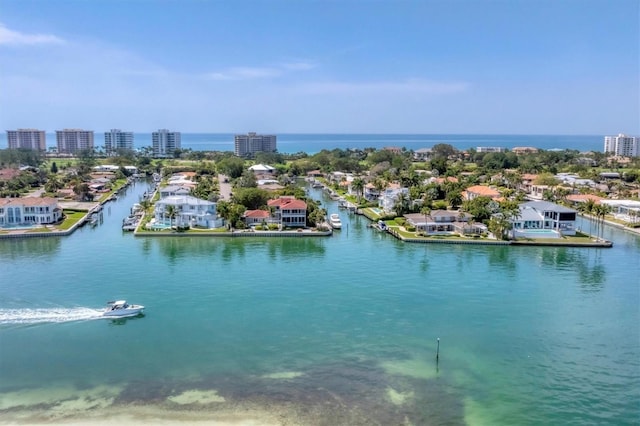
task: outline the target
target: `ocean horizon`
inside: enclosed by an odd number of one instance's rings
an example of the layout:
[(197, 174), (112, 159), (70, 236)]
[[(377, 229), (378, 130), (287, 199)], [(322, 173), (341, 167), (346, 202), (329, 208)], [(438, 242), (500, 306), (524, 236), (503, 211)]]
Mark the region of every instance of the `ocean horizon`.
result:
[[(602, 152), (604, 147), (604, 135), (527, 135), (485, 134), (412, 134), (390, 133), (386, 134), (338, 133), (276, 133), (278, 152), (290, 154), (300, 152), (313, 154), (323, 150), (346, 149), (382, 148), (392, 146), (414, 150), (432, 147), (439, 143), (449, 144), (460, 150), (482, 147), (500, 147), (508, 149), (523, 146), (529, 146), (544, 150), (570, 150)], [(181, 133), (182, 141), (182, 148), (197, 151), (234, 151), (234, 133)], [(151, 146), (151, 133), (134, 133), (134, 149)], [(94, 144), (96, 148), (104, 145), (104, 132), (94, 132)], [(46, 133), (47, 148), (56, 147), (55, 133)], [(8, 147), (6, 133), (0, 135), (0, 147), (4, 148)]]

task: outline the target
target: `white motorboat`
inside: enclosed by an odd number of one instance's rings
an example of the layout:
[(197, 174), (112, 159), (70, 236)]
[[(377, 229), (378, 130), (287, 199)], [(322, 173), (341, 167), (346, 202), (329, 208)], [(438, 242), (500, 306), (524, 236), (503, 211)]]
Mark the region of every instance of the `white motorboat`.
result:
[(139, 315), (143, 313), (144, 308), (145, 307), (141, 305), (129, 304), (124, 300), (120, 300), (116, 301), (111, 301), (107, 302), (107, 306), (103, 313), (103, 317), (117, 318), (128, 317)]
[(330, 226), (334, 229), (341, 229), (342, 225), (341, 220), (339, 215), (334, 213), (335, 214), (331, 214), (329, 220)]

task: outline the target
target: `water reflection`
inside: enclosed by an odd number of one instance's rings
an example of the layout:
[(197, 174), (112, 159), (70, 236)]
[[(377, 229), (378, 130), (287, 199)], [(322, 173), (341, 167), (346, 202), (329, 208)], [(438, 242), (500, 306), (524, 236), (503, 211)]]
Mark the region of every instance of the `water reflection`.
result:
[(44, 238), (24, 238), (0, 240), (0, 256), (11, 259), (22, 258), (27, 254), (31, 259), (39, 257), (50, 257), (54, 255), (59, 251), (61, 243), (60, 237), (46, 237)]
[(225, 237), (195, 237), (191, 238), (179, 237), (147, 237), (141, 248), (146, 254), (150, 251), (151, 245), (155, 244), (163, 255), (167, 257), (172, 264), (183, 258), (190, 258), (197, 254), (201, 257), (210, 257), (214, 254), (227, 263), (246, 257), (247, 253), (255, 254), (265, 251), (271, 259), (285, 258), (289, 259), (314, 257), (323, 256), (326, 251), (324, 237), (298, 237), (294, 238), (256, 237), (237, 238)]
[(145, 314), (143, 313), (137, 314), (139, 315), (129, 317), (119, 318), (107, 319), (109, 326), (118, 326), (125, 325), (129, 321), (133, 321), (144, 318)]
[(609, 250), (611, 249), (575, 248), (546, 248), (542, 250), (540, 256), (543, 266), (553, 268), (561, 269), (575, 272), (578, 281), (584, 290), (593, 291), (597, 291), (601, 290), (606, 280), (607, 272), (606, 268), (602, 260), (602, 250)]

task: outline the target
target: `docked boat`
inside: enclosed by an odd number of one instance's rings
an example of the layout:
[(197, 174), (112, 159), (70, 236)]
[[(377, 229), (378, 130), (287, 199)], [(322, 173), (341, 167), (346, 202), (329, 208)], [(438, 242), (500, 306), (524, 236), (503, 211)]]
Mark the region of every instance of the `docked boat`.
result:
[(123, 222), (122, 227), (123, 231), (135, 231), (138, 225), (139, 219), (137, 216), (130, 216), (124, 219), (123, 218)]
[(341, 229), (342, 225), (341, 220), (339, 215), (334, 213), (335, 214), (331, 214), (329, 220), (330, 226), (334, 229)]
[(145, 307), (141, 305), (129, 304), (124, 300), (120, 300), (114, 301), (107, 302), (107, 306), (103, 313), (103, 317), (117, 318), (130, 317), (139, 315), (143, 313), (144, 308)]

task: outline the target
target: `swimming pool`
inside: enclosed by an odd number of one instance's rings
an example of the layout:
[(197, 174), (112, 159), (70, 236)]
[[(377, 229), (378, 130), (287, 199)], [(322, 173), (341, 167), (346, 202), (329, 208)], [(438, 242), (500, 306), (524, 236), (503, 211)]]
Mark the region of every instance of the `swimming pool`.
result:
[(561, 238), (561, 235), (557, 231), (550, 229), (526, 229), (522, 230), (515, 230), (515, 237), (518, 238)]

